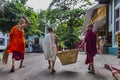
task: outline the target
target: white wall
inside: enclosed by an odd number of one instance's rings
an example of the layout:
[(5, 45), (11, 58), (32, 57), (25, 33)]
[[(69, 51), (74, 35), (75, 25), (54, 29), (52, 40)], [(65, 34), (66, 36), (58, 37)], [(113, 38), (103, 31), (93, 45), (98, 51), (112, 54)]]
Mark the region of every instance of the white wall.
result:
[(6, 41), (4, 41), (4, 45), (0, 45), (0, 50), (4, 50), (6, 47), (8, 42), (9, 36), (8, 38), (8, 34), (3, 34), (0, 30), (0, 38), (2, 38)]

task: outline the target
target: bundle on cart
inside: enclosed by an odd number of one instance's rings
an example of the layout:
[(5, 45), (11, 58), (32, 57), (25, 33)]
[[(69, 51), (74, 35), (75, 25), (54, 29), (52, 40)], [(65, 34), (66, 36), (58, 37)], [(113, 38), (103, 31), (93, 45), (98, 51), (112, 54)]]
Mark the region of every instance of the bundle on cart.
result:
[(74, 49), (70, 50), (62, 51), (58, 52), (58, 54), (57, 55), (62, 65), (65, 65), (72, 64), (77, 62), (77, 58), (79, 50), (80, 49)]

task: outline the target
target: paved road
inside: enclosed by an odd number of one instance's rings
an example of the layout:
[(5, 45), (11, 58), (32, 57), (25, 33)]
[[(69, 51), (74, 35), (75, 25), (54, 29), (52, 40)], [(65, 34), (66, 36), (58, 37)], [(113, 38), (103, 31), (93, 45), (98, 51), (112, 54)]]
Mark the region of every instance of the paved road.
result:
[[(63, 66), (61, 64), (58, 58), (56, 62), (55, 68), (57, 72), (55, 74), (51, 74), (49, 69), (47, 69), (48, 65), (47, 66), (47, 61), (44, 60), (44, 55), (41, 53), (27, 53), (25, 56), (25, 60), (24, 64), (26, 67), (20, 69), (18, 68), (19, 64), (19, 60), (17, 63), (16, 61), (16, 71), (13, 73), (11, 73), (9, 72), (11, 67), (11, 56), (9, 56), (9, 61), (7, 65), (3, 65), (0, 60), (0, 80), (113, 80), (113, 78), (110, 71), (106, 70), (103, 66), (104, 62), (100, 55), (96, 55), (95, 59), (96, 73), (95, 75), (87, 73), (87, 65), (84, 64), (85, 56), (85, 54), (80, 54), (78, 55), (78, 59), (77, 63), (69, 65)], [(110, 62), (111, 63), (118, 63), (118, 59), (117, 61), (116, 56), (109, 55), (105, 55), (105, 56)]]

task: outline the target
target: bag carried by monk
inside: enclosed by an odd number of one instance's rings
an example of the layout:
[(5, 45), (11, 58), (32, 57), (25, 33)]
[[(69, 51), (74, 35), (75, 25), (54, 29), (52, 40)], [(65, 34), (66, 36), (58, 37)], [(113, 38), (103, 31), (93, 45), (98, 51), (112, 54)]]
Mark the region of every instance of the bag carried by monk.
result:
[(7, 46), (3, 54), (2, 60), (3, 64), (7, 64), (8, 60), (9, 53), (7, 51), (8, 47), (10, 44), (10, 43), (12, 40), (15, 34), (16, 30), (16, 28)]
[(3, 64), (7, 64), (8, 60), (9, 53), (7, 51), (7, 49), (6, 49), (3, 54), (2, 60)]

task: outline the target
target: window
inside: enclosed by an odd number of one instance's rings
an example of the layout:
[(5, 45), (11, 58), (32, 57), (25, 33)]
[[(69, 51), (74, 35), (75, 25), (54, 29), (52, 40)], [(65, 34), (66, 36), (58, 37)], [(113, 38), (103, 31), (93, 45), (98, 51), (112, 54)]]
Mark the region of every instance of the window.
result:
[(116, 0), (117, 3), (120, 3), (120, 0)]
[(35, 44), (39, 44), (39, 38), (35, 38)]
[(119, 31), (119, 21), (116, 21), (115, 25), (116, 23), (115, 28), (115, 32)]
[(119, 30), (120, 32), (120, 13), (119, 15), (120, 11), (120, 8), (117, 8), (115, 11), (115, 32), (116, 34)]
[(4, 38), (0, 38), (0, 45), (5, 45), (5, 39)]
[(116, 10), (115, 11), (115, 32), (116, 34), (119, 30), (120, 32), (120, 19), (119, 8)]
[(119, 7), (116, 11), (116, 18), (119, 18)]
[(114, 0), (115, 4), (115, 7), (119, 2), (120, 4), (120, 0)]
[(118, 40), (117, 39), (117, 35), (119, 31), (120, 33), (120, 6), (119, 8), (120, 2), (119, 4), (120, 0), (116, 0), (115, 3), (115, 25), (114, 29), (115, 27), (114, 33), (115, 31), (115, 43), (116, 45)]

